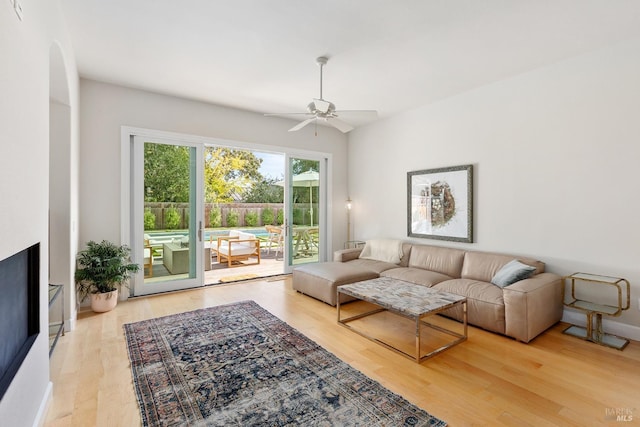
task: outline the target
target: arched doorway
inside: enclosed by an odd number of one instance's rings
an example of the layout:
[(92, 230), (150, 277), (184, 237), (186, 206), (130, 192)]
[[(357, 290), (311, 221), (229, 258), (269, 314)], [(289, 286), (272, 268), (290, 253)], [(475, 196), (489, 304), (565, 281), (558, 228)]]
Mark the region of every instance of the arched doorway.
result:
[(77, 204), (77, 173), (77, 157), (74, 153), (72, 141), (72, 115), (68, 79), (63, 51), (55, 41), (50, 48), (50, 58), (49, 79), (50, 83), (49, 98), (49, 226), (48, 259), (49, 283), (64, 285), (64, 313), (66, 329), (72, 329), (75, 318), (75, 289), (73, 276), (77, 246), (76, 210), (73, 206)]

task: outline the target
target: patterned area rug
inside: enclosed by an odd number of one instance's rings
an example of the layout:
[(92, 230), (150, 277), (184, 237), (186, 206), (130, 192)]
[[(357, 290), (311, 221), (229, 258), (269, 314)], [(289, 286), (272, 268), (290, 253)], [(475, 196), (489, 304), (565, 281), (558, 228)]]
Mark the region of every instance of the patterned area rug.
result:
[(183, 425), (214, 426), (259, 426), (447, 426), (444, 422), (430, 415), (351, 367), (252, 301), (238, 303), (193, 311), (124, 325), (134, 381), (144, 426), (179, 426)]

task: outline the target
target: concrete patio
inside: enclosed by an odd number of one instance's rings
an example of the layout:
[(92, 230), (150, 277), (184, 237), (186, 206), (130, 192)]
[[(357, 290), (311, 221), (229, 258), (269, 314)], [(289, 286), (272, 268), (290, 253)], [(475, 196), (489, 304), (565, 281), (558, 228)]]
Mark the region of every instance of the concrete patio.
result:
[[(210, 270), (205, 270), (204, 275), (204, 285), (221, 283), (244, 280), (251, 278), (262, 278), (284, 274), (285, 268), (285, 264), (281, 250), (276, 258), (274, 249), (268, 252), (264, 247), (261, 252), (261, 257), (260, 264), (255, 264), (255, 260), (250, 260), (245, 263), (241, 262), (236, 263), (233, 267), (229, 268), (226, 262), (219, 263), (214, 255)], [(164, 266), (162, 257), (156, 257), (154, 260), (153, 277), (144, 278), (146, 283), (160, 282), (166, 280), (168, 276), (178, 279), (187, 277), (187, 273), (171, 275)], [(317, 262), (318, 258), (317, 253), (308, 253), (294, 258), (293, 265), (311, 262)]]

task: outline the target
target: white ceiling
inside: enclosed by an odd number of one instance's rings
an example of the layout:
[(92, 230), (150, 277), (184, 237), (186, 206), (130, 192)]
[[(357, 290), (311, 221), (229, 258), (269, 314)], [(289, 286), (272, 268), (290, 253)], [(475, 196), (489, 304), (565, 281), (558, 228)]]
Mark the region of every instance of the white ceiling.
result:
[(335, 103), (338, 109), (376, 109), (382, 118), (413, 107), (430, 103), (601, 47), (640, 35), (640, 0), (223, 0), (61, 0), (71, 35), (80, 75), (87, 78), (259, 112), (302, 112), (309, 101), (319, 96), (319, 70), (314, 58), (324, 55), (331, 58), (324, 70), (324, 98)]

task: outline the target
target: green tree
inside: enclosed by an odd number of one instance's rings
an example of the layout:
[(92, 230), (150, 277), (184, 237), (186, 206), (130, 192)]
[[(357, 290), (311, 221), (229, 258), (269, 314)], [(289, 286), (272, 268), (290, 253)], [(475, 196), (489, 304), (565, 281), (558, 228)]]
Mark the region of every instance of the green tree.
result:
[(265, 178), (260, 181), (253, 184), (244, 194), (242, 201), (245, 203), (282, 203), (284, 199), (284, 187), (276, 185), (277, 180), (270, 178)]
[(219, 207), (213, 207), (210, 212), (210, 226), (216, 228), (216, 227), (220, 227), (222, 223), (222, 219), (221, 210)]
[(263, 178), (259, 171), (262, 160), (249, 151), (245, 150), (237, 150), (221, 147), (206, 147), (205, 152), (205, 201), (211, 203), (223, 203), (241, 199), (246, 189), (251, 188), (254, 183), (262, 181)]
[(245, 224), (250, 227), (254, 227), (257, 226), (258, 222), (258, 216), (257, 212), (253, 211), (249, 211), (245, 213), (244, 220)]
[(144, 148), (144, 172), (145, 202), (170, 202), (177, 203), (189, 201), (189, 167), (190, 155), (189, 148), (185, 147), (153, 143), (145, 143)]
[(237, 227), (239, 222), (239, 215), (237, 211), (231, 210), (227, 213), (226, 221), (227, 219), (227, 226), (230, 227)]
[(180, 225), (180, 216), (178, 212), (174, 207), (169, 207), (171, 208), (168, 208), (165, 214), (165, 227), (168, 229), (177, 229)]
[(144, 230), (154, 230), (155, 228), (155, 224), (156, 218), (155, 214), (148, 209), (145, 209), (144, 214)]
[(272, 225), (274, 221), (274, 212), (272, 209), (268, 208), (264, 208), (262, 211), (261, 215), (262, 223), (265, 225)]
[(292, 159), (291, 167), (293, 175), (296, 175), (310, 170), (312, 171), (319, 172), (320, 162), (315, 160), (296, 159)]
[[(263, 178), (259, 171), (262, 160), (254, 155), (251, 151), (243, 150), (237, 150), (221, 147), (206, 147), (204, 155), (205, 202), (214, 203), (227, 202), (242, 199), (244, 192), (255, 184), (261, 182)], [(144, 150), (144, 174), (145, 202), (161, 202), (184, 203), (189, 202), (190, 188), (190, 172), (191, 148), (186, 147), (153, 143), (145, 143)]]

